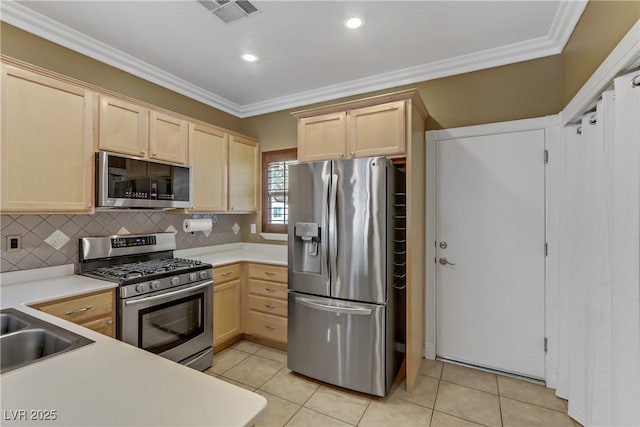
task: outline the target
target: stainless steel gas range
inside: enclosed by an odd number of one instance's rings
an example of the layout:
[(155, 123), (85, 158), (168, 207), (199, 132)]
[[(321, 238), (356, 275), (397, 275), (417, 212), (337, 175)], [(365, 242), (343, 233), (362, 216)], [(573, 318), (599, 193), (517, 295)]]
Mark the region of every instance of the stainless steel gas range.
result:
[(116, 329), (117, 338), (127, 343), (199, 370), (204, 370), (212, 366), (213, 316), (213, 273), (211, 265), (198, 261), (172, 257), (176, 246), (173, 232), (140, 235), (117, 235), (102, 237), (88, 237), (80, 239), (80, 267), (83, 275), (119, 283), (119, 287), (116, 293), (117, 320)]

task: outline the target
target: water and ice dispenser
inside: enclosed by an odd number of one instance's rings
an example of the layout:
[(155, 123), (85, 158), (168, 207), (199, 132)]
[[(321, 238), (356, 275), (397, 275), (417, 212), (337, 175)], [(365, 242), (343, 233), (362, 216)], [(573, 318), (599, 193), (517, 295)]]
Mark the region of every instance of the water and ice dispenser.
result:
[(321, 248), (323, 243), (320, 237), (320, 226), (316, 223), (307, 223), (297, 222), (294, 227), (294, 271), (299, 272), (313, 273), (320, 274), (322, 262), (322, 252)]

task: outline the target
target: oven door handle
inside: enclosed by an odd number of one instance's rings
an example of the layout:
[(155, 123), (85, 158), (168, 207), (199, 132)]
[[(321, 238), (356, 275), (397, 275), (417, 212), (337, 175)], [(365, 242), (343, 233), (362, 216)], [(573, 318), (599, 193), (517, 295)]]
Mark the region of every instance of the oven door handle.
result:
[(148, 297), (146, 297), (134, 300), (125, 301), (125, 306), (135, 305), (136, 304), (150, 302), (155, 300), (164, 299), (173, 296), (178, 295), (203, 288), (213, 284), (213, 280), (209, 280), (205, 282), (191, 287), (178, 290)]

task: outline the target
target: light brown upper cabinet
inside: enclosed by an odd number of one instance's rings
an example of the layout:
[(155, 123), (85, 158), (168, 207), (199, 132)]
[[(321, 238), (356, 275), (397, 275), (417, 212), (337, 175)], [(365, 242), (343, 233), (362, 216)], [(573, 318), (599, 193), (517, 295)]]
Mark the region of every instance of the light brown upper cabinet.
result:
[[(409, 133), (412, 105), (419, 96), (415, 90), (410, 90), (301, 111), (292, 113), (298, 120), (298, 161), (303, 162), (333, 159), (379, 156), (406, 157), (407, 140), (411, 137)], [(424, 108), (421, 100), (417, 103)]]
[(99, 149), (155, 160), (159, 160), (182, 164), (186, 163), (187, 155), (188, 122), (184, 120), (162, 113), (151, 110), (143, 106), (108, 96), (100, 96), (100, 102)]
[(228, 134), (218, 129), (197, 124), (191, 123), (189, 127), (189, 140), (190, 164), (192, 168), (193, 196), (193, 211), (205, 212), (218, 211), (225, 211), (227, 207), (227, 196)]
[(405, 101), (396, 101), (373, 106), (354, 109), (350, 111), (347, 116), (348, 141), (347, 148), (349, 157), (366, 157), (405, 154)]
[(99, 123), (99, 148), (102, 150), (111, 151), (134, 156), (146, 157), (148, 153), (148, 144), (149, 140), (148, 127), (148, 109), (141, 106), (106, 96), (100, 96)]
[(258, 197), (259, 189), (258, 180), (260, 168), (259, 161), (259, 148), (257, 142), (249, 139), (236, 136), (230, 136), (229, 143), (229, 182), (228, 205), (229, 210), (235, 212), (256, 212), (258, 209)]
[(301, 118), (298, 123), (298, 161), (318, 161), (322, 160), (344, 158), (346, 149), (346, 112), (336, 112), (310, 117)]
[(197, 212), (257, 212), (259, 186), (257, 179), (259, 175), (258, 155), (259, 149), (258, 143), (254, 140), (236, 135), (229, 134), (223, 130), (215, 127), (191, 123), (189, 129), (189, 155), (192, 168), (193, 180), (193, 207), (192, 211)]
[(43, 213), (52, 212), (87, 213), (93, 211), (93, 93), (84, 88), (3, 63), (2, 68), (2, 138), (1, 142), (2, 192), (0, 210), (4, 212)]
[(150, 110), (149, 137), (149, 158), (176, 163), (183, 164), (187, 164), (188, 130), (188, 121)]

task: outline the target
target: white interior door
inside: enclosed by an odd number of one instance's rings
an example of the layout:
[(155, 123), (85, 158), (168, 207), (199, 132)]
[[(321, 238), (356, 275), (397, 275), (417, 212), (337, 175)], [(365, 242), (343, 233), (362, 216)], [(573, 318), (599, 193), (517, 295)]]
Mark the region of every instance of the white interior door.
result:
[[(544, 234), (544, 129), (437, 141), (437, 210), (436, 245), (437, 262), (436, 272), (437, 324), (436, 353), (440, 357), (536, 378), (544, 378)], [(445, 258), (450, 264), (442, 265)]]

